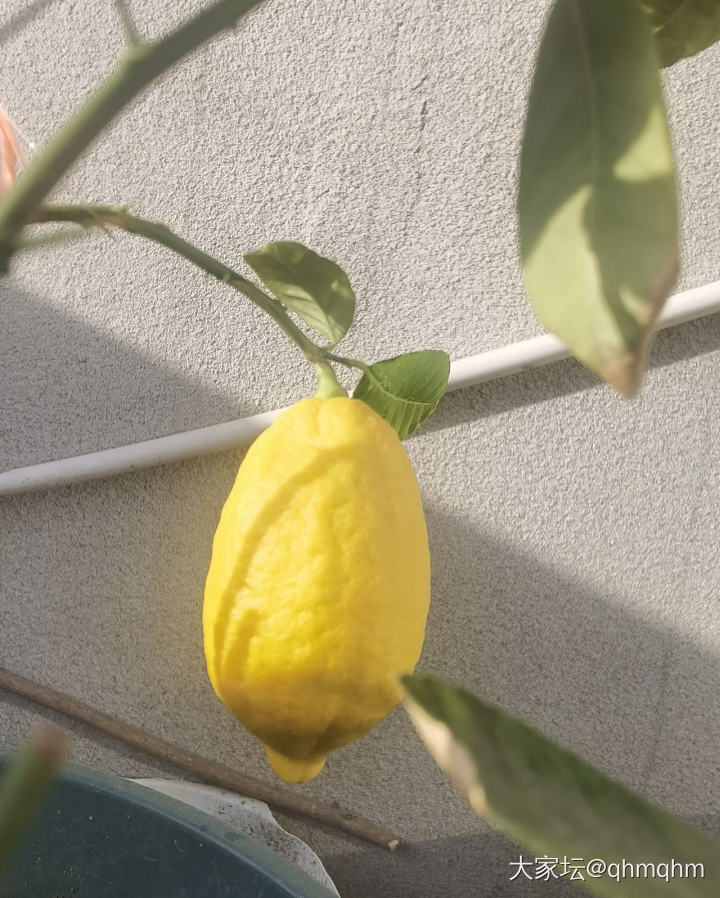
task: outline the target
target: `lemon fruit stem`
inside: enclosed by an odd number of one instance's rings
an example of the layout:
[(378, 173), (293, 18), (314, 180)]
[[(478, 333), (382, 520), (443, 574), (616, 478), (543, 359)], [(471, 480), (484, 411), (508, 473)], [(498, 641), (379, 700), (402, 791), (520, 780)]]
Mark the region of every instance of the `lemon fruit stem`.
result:
[(316, 367), (318, 378), (318, 388), (313, 398), (322, 399), (341, 397), (347, 398), (348, 394), (347, 392), (338, 381), (333, 368), (327, 362), (317, 362)]

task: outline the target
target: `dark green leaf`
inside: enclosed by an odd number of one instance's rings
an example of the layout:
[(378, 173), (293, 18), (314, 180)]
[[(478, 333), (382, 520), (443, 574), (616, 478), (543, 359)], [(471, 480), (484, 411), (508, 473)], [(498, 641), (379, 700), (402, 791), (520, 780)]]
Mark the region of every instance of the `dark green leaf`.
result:
[(255, 272), (266, 287), (288, 308), (294, 311), (311, 327), (323, 336), (334, 346), (344, 335), (352, 323), (355, 305), (355, 296), (346, 275), (338, 265), (296, 242), (285, 241), (271, 243), (257, 251), (245, 254), (243, 259)]
[(399, 438), (403, 439), (415, 430), (433, 411), (446, 389), (450, 366), (449, 356), (444, 352), (437, 350), (426, 350), (406, 354), (369, 366), (354, 391), (353, 397), (364, 401), (390, 423), (398, 431)]
[(518, 207), (522, 259), (526, 288), (541, 323), (566, 343), (577, 359), (614, 386), (624, 396), (633, 396), (639, 388), (656, 318), (671, 289), (677, 273), (677, 205), (674, 168), (654, 43), (648, 19), (635, 0), (556, 0), (542, 41), (529, 102), (522, 153)]
[(720, 39), (720, 0), (643, 0), (643, 4), (651, 20), (662, 65), (671, 66), (680, 59), (691, 56), (705, 49)]
[[(602, 860), (607, 864), (664, 864), (681, 863), (683, 875), (675, 874), (669, 883), (657, 875), (613, 877), (607, 872), (596, 879), (586, 873), (583, 885), (600, 895), (615, 898), (715, 898), (720, 888), (720, 845), (667, 812), (634, 793), (515, 718), (451, 684), (434, 677), (422, 674), (404, 678), (406, 709), (433, 757), (453, 778), (474, 809), (538, 857)], [(703, 876), (698, 868), (684, 866), (703, 864)], [(687, 874), (696, 871), (696, 879)]]

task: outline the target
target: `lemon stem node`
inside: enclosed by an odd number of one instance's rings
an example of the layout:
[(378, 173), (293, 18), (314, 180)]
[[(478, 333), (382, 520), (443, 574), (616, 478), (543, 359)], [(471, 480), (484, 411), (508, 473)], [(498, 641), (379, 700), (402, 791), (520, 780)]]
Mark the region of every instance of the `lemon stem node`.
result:
[(343, 397), (347, 398), (348, 394), (338, 381), (333, 369), (329, 364), (320, 362), (316, 365), (318, 376), (318, 388), (313, 398), (320, 399), (324, 399), (338, 397)]

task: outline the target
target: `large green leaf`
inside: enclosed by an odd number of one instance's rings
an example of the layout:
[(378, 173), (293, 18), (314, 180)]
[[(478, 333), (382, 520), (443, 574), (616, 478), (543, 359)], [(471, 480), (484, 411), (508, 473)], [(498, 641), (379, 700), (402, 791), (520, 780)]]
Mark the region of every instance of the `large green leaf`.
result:
[[(567, 751), (523, 723), (453, 685), (432, 676), (420, 674), (404, 678), (407, 710), (434, 759), (450, 774), (476, 811), (533, 853), (536, 858), (558, 859), (555, 875), (560, 878), (562, 858), (620, 864), (616, 878), (613, 867), (594, 877), (586, 867), (583, 885), (607, 898), (716, 898), (720, 891), (720, 844), (689, 827), (684, 822), (612, 780), (574, 754)], [(657, 864), (682, 864), (669, 883), (657, 875)], [(623, 861), (633, 865), (633, 875), (625, 868), (625, 876), (621, 875)], [(638, 865), (655, 864), (655, 877), (649, 869)]]
[(643, 0), (643, 4), (651, 20), (662, 65), (671, 66), (680, 59), (691, 56), (705, 49), (720, 39), (720, 0)]
[(446, 389), (450, 366), (449, 356), (444, 352), (437, 350), (426, 350), (409, 353), (368, 366), (353, 393), (353, 398), (360, 399), (369, 405), (393, 426), (401, 440), (413, 432), (434, 410)]
[(639, 388), (655, 320), (675, 280), (677, 269), (677, 204), (674, 169), (656, 53), (649, 21), (636, 0), (555, 0), (541, 45), (529, 101), (522, 152), (518, 206), (521, 250), (526, 288), (540, 321), (568, 345), (575, 357), (626, 396), (633, 396)]
[(244, 254), (244, 260), (255, 272), (267, 288), (288, 308), (296, 312), (305, 322), (328, 340), (333, 347), (344, 335), (352, 323), (355, 306), (355, 296), (346, 274), (338, 265), (296, 242), (282, 241), (268, 244), (260, 250)]

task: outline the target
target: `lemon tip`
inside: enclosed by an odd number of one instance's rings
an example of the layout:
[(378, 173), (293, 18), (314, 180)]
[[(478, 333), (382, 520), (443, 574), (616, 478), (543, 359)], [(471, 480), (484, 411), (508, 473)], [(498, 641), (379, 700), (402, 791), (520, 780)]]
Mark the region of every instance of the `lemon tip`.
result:
[(326, 757), (324, 756), (318, 760), (298, 760), (290, 758), (276, 751), (265, 744), (264, 747), (268, 761), (274, 773), (286, 783), (293, 784), (305, 783), (315, 778), (322, 770), (325, 765)]

